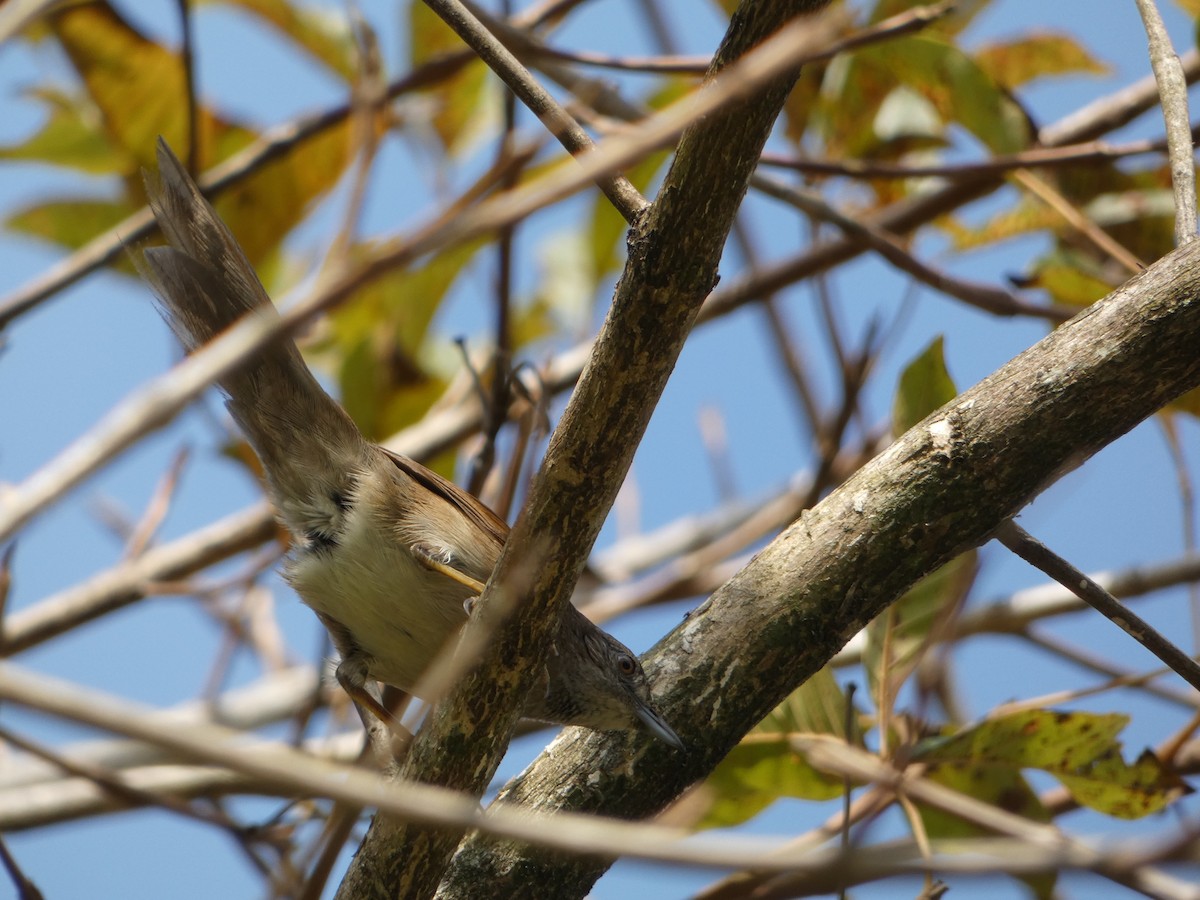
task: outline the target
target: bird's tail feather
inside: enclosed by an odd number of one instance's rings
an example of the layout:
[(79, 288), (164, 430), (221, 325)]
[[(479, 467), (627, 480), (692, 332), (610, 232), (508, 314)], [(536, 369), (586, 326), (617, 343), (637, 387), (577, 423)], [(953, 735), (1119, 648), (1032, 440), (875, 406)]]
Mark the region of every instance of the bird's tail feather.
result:
[[(157, 294), (164, 317), (189, 351), (200, 347), (249, 313), (275, 308), (240, 246), (161, 137), (157, 149), (159, 178), (147, 177), (147, 189), (154, 214), (170, 246), (145, 249), (143, 273)], [(309, 371), (293, 341), (285, 337), (260, 350), (243, 366), (221, 379), (230, 410), (261, 458), (286, 519), (289, 502), (309, 503), (314, 490), (334, 495), (339, 487), (319, 483), (345, 474), (361, 454), (364, 440), (345, 412), (326, 394)]]

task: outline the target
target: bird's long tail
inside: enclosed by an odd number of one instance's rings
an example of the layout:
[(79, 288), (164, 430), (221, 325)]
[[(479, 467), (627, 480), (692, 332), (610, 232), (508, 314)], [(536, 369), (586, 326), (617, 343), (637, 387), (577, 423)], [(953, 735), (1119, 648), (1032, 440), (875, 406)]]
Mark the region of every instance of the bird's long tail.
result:
[[(231, 412), (264, 464), (275, 500), (287, 524), (299, 531), (311, 530), (313, 514), (344, 495), (344, 481), (362, 455), (365, 442), (350, 418), (322, 389), (304, 363), (292, 339), (283, 338), (262, 349), (244, 365), (220, 380)], [(170, 246), (146, 248), (142, 272), (157, 293), (164, 317), (187, 349), (193, 350), (220, 334), (250, 312), (275, 308), (241, 248), (162, 138), (157, 146), (158, 178), (147, 175), (147, 189), (153, 211)]]

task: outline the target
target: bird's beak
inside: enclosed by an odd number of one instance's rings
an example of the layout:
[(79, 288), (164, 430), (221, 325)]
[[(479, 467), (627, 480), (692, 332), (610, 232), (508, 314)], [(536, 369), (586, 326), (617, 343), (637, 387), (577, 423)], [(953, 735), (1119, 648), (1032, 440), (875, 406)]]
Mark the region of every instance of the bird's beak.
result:
[(634, 712), (646, 728), (656, 737), (679, 750), (685, 750), (685, 745), (676, 733), (650, 704), (645, 702), (635, 704)]

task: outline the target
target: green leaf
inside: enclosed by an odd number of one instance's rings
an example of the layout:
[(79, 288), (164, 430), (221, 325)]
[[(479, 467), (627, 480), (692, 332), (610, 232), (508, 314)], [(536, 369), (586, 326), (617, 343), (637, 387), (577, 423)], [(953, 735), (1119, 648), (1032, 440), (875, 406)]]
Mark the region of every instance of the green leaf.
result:
[[(330, 315), (331, 339), (323, 345), (322, 350), (343, 350), (385, 330), (391, 334), (389, 341), (398, 345), (406, 352), (414, 355), (420, 351), (432, 320), (445, 296), (465, 267), (485, 244), (483, 240), (475, 240), (441, 251), (427, 258), (419, 267), (392, 272), (365, 285)], [(377, 251), (372, 244), (354, 248), (351, 255), (366, 260)]]
[(92, 198), (72, 198), (40, 202), (17, 212), (6, 219), (5, 226), (12, 231), (38, 237), (72, 250), (80, 248), (97, 235), (111, 228), (125, 219), (133, 211), (129, 204), (120, 200), (104, 200)]
[[(593, 208), (590, 231), (590, 242), (592, 253), (592, 278), (594, 285), (623, 264), (623, 240), (629, 229), (629, 225), (603, 194), (597, 193)], [(649, 154), (623, 172), (633, 185), (644, 192), (668, 158), (666, 150)]]
[[(1022, 774), (1017, 770), (955, 762), (930, 764), (924, 773), (927, 779), (1033, 822), (1050, 822), (1051, 816)], [(933, 839), (947, 839), (992, 836), (990, 830), (935, 807), (917, 804), (927, 835)], [(1019, 877), (1039, 900), (1048, 900), (1053, 896), (1057, 873), (1049, 873)]]
[(135, 166), (131, 157), (112, 145), (101, 128), (93, 106), (86, 99), (47, 89), (27, 91), (26, 97), (41, 102), (49, 114), (40, 129), (25, 141), (0, 147), (0, 159), (32, 161), (72, 168), (93, 175), (121, 174), (131, 171)]
[[(826, 155), (880, 157), (886, 136), (879, 133), (876, 119), (885, 98), (902, 85), (927, 99), (946, 125), (959, 124), (995, 153), (1014, 153), (1028, 146), (1032, 136), (1028, 119), (1015, 100), (968, 55), (941, 36), (932, 32), (862, 48), (844, 60), (835, 60), (825, 81), (821, 109), (827, 144)], [(911, 147), (894, 148), (906, 153)]]
[(828, 668), (824, 668), (788, 697), (733, 749), (706, 780), (701, 795), (708, 799), (709, 807), (699, 823), (700, 828), (730, 827), (749, 820), (781, 798), (787, 797), (812, 800), (827, 800), (840, 796), (845, 788), (842, 780), (825, 775), (810, 766), (804, 756), (793, 749), (788, 739), (790, 735), (807, 733), (831, 734), (844, 737), (847, 699)]
[(943, 337), (937, 336), (901, 373), (893, 406), (893, 433), (901, 434), (918, 423), (928, 415), (957, 396), (958, 391), (945, 366)]
[[(921, 580), (868, 625), (862, 662), (877, 708), (882, 708), (895, 694), (912, 672), (938, 626), (947, 624), (971, 585), (977, 570), (977, 553), (969, 551), (955, 558)], [(888, 692), (886, 698), (882, 693), (885, 675)]]
[(830, 668), (825, 666), (807, 680), (767, 716), (751, 733), (768, 734), (782, 736), (793, 733), (832, 735), (861, 745), (861, 737), (856, 730), (849, 734), (846, 729), (848, 697), (837, 682)]
[[(452, 284), (484, 243), (479, 239), (433, 255), (418, 268), (393, 272), (370, 282), (330, 314), (327, 334), (312, 350), (324, 364), (336, 371), (343, 404), (365, 435), (378, 441), (420, 418), (443, 391), (446, 380), (436, 374), (430, 364), (425, 340), (431, 323)], [(356, 257), (369, 257), (375, 250), (370, 246), (359, 246), (352, 251)]]
[[(867, 639), (863, 662), (870, 687), (878, 708), (886, 707), (910, 674), (938, 624), (944, 623), (957, 607), (973, 580), (977, 565), (977, 555), (972, 551), (955, 558), (919, 582), (900, 599), (872, 621), (866, 631)], [(939, 335), (901, 373), (893, 406), (893, 429), (896, 434), (902, 433), (954, 398), (958, 393), (944, 363), (943, 340)]]
[[(105, 131), (116, 145), (135, 162), (131, 175), (140, 167), (153, 168), (155, 140), (161, 134), (182, 157), (186, 156), (187, 127), (185, 73), (179, 56), (145, 37), (125, 21), (107, 2), (61, 7), (47, 19), (101, 115)], [(213, 119), (201, 110), (201, 134), (215, 128)]]
[[(468, 146), (470, 142), (488, 122), (488, 117), (483, 115), (490, 75), (486, 64), (474, 59), (455, 74), (423, 92), (435, 105), (428, 119), (446, 150), (456, 151)], [(464, 49), (464, 43), (442, 20), (423, 3), (410, 4), (409, 13), (410, 58), (414, 66), (447, 53)]]
[[(618, 250), (630, 226), (604, 195), (597, 192), (594, 202), (589, 234), (592, 251), (592, 282), (597, 283), (623, 264), (623, 254)], [(659, 150), (647, 154), (622, 172), (636, 188), (645, 194), (655, 177), (670, 157), (669, 150)], [(687, 95), (694, 88), (693, 81), (681, 78), (668, 78), (645, 103), (651, 109), (660, 110)]]
[(559, 325), (554, 314), (557, 310), (546, 299), (540, 296), (535, 297), (518, 305), (514, 312), (510, 326), (510, 338), (514, 348), (522, 348), (557, 333)]
[(1132, 766), (1124, 762), (1117, 736), (1129, 722), (1127, 715), (1027, 710), (991, 719), (965, 729), (950, 737), (933, 739), (917, 749), (915, 760), (931, 763), (949, 763), (974, 767), (1016, 770), (1030, 767), (1045, 771), (1057, 778), (1080, 804), (1118, 818), (1138, 818), (1160, 810), (1192, 789), (1148, 750)]

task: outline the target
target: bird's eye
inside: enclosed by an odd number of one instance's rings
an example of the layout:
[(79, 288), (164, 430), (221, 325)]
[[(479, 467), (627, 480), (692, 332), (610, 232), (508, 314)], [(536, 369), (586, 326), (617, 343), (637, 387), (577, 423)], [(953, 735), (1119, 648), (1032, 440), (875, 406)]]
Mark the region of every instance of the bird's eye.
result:
[(620, 671), (623, 675), (630, 676), (636, 673), (637, 665), (633, 658), (625, 654), (621, 654), (617, 659), (617, 664)]

